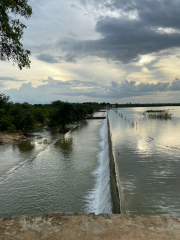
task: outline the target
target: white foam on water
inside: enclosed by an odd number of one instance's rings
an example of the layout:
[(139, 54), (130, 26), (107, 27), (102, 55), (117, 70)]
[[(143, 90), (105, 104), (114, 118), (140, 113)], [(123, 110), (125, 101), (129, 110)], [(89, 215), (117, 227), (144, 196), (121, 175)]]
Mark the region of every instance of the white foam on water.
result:
[(104, 121), (102, 126), (99, 132), (101, 139), (100, 145), (101, 149), (97, 157), (98, 159), (99, 166), (92, 173), (96, 180), (96, 182), (94, 188), (89, 192), (87, 197), (86, 198), (88, 203), (87, 206), (87, 211), (89, 212), (93, 212), (97, 214), (100, 213), (112, 213), (111, 193), (110, 188), (110, 168), (109, 164), (110, 160), (109, 155), (109, 150), (108, 133), (107, 118), (102, 121)]

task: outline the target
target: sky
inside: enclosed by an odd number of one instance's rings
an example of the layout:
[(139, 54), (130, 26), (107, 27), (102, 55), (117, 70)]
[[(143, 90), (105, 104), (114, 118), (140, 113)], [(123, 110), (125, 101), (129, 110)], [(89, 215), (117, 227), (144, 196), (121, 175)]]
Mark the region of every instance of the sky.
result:
[(20, 16), (20, 20), (28, 27), (24, 32), (22, 41), (24, 48), (31, 51), (31, 65), (30, 69), (19, 70), (17, 65), (13, 66), (12, 62), (0, 62), (0, 92), (10, 96), (10, 100), (14, 102), (47, 103), (57, 100), (72, 102), (147, 103), (180, 103), (180, 0), (50, 0), (29, 0), (28, 4), (32, 7), (33, 15), (27, 20)]

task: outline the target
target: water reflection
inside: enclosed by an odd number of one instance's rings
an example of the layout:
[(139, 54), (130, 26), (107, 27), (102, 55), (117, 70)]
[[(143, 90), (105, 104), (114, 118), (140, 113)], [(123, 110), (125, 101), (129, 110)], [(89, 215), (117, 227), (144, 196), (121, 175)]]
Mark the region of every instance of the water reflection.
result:
[(35, 146), (34, 141), (30, 140), (31, 141), (25, 141), (18, 144), (17, 145), (20, 152), (27, 152), (32, 151)]
[[(167, 215), (180, 216), (180, 194), (179, 190), (180, 182), (180, 131), (177, 130), (180, 129), (180, 107), (174, 107), (174, 110), (169, 110), (173, 115), (172, 120), (164, 121), (157, 119), (153, 119), (145, 118), (139, 113), (144, 112), (149, 108), (127, 108), (117, 110), (117, 114), (113, 111), (109, 111), (110, 123), (115, 156), (118, 166), (122, 190), (124, 209), (127, 214), (160, 215)], [(130, 125), (132, 121), (137, 124), (137, 130)], [(153, 110), (158, 109), (162, 110), (162, 108), (151, 108)], [(122, 119), (119, 114), (120, 112), (124, 117)]]
[[(2, 145), (0, 145), (0, 156), (1, 154), (0, 161), (0, 178), (8, 174), (9, 174), (16, 169), (27, 160), (42, 150), (46, 148), (47, 144), (51, 143), (54, 139), (56, 139), (62, 135), (56, 132), (47, 131), (43, 130), (43, 132), (39, 132), (32, 134), (35, 136), (29, 140), (28, 140), (21, 142), (17, 142), (9, 143)], [(39, 135), (41, 135), (41, 139), (37, 139)]]
[(73, 138), (68, 134), (70, 136), (65, 136), (58, 141), (55, 146), (61, 150), (61, 152), (65, 158), (66, 157), (69, 156), (73, 150)]

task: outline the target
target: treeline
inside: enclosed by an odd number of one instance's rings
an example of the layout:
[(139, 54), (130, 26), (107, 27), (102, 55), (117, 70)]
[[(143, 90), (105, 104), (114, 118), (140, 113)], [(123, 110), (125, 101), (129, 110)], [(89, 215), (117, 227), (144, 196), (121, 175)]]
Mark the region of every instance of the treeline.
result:
[(111, 104), (111, 107), (116, 108), (120, 108), (135, 107), (155, 107), (170, 106), (180, 106), (180, 103), (143, 103), (145, 104), (137, 103), (132, 103), (122, 104), (114, 103), (116, 104)]
[(78, 103), (73, 103), (63, 102), (59, 100), (53, 102), (49, 104), (28, 104), (27, 102), (21, 103), (14, 103), (10, 101), (10, 97), (0, 93), (0, 131), (14, 132), (21, 131), (24, 133), (28, 133), (32, 131), (36, 128), (37, 124), (46, 125), (51, 128), (57, 127), (63, 131), (65, 131), (66, 125), (75, 121), (79, 121), (85, 118), (88, 114), (92, 114), (97, 111), (101, 108), (101, 104), (96, 103), (92, 102)]

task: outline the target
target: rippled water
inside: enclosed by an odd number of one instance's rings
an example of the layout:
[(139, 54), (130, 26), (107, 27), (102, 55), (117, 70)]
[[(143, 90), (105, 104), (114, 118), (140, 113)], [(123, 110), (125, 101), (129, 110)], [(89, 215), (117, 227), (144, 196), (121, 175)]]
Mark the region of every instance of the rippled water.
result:
[[(26, 165), (0, 184), (0, 216), (7, 216), (38, 213), (46, 213), (50, 211), (77, 212), (81, 212), (92, 211), (97, 213), (102, 212), (112, 212), (112, 201), (110, 192), (109, 161), (108, 155), (107, 128), (107, 120), (89, 120), (84, 122), (72, 131), (68, 133), (56, 143), (40, 152), (32, 162), (28, 162)], [(4, 161), (9, 161), (0, 173), (3, 174), (16, 165), (22, 162), (33, 154), (38, 151), (38, 147), (31, 142), (33, 141), (24, 142), (21, 150), (20, 144), (15, 144), (3, 145), (1, 151), (5, 159), (1, 158), (0, 166), (5, 166)], [(28, 147), (32, 144), (32, 150)], [(102, 115), (102, 112), (95, 115)], [(27, 144), (27, 152), (25, 146)]]
[(34, 133), (34, 137), (27, 141), (9, 143), (7, 144), (0, 144), (0, 182), (4, 176), (6, 176), (22, 165), (25, 162), (30, 159), (39, 152), (46, 148), (51, 142), (61, 136), (63, 135), (56, 132), (46, 131), (45, 128), (42, 132)]
[[(126, 214), (151, 215), (165, 215), (180, 216), (180, 134), (180, 107), (167, 107), (155, 108), (127, 108), (117, 109), (117, 113), (112, 110), (108, 111), (112, 136), (113, 147), (115, 156), (119, 171), (121, 188), (122, 211)], [(150, 109), (168, 109), (172, 109), (173, 116), (172, 120), (163, 120), (144, 118), (140, 113)], [(132, 121), (135, 123), (134, 127), (131, 125)]]

